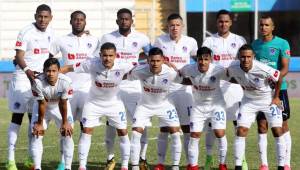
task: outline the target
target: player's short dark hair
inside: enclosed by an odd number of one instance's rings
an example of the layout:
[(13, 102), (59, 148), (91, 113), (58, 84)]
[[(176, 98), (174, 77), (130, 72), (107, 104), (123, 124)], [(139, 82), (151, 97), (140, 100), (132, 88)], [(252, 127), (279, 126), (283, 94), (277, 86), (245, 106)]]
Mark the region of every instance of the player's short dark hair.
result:
[(211, 58), (212, 54), (212, 50), (210, 48), (206, 47), (200, 47), (197, 51), (197, 57), (196, 58), (198, 59), (202, 56), (206, 54), (208, 54)]
[(231, 19), (232, 17), (232, 16), (230, 12), (228, 10), (222, 9), (223, 10), (219, 10), (216, 16), (216, 21), (218, 19), (220, 15), (228, 15)]
[(169, 15), (167, 19), (168, 22), (172, 20), (177, 19), (183, 20), (181, 16), (177, 13), (173, 13)]
[(45, 4), (42, 4), (38, 6), (36, 10), (36, 14), (42, 11), (49, 11), (50, 14), (52, 12), (50, 7), (49, 6)]
[(116, 47), (113, 43), (109, 42), (105, 42), (107, 43), (102, 44), (100, 51), (103, 52), (101, 51), (112, 49), (115, 51), (116, 51)]
[(247, 44), (242, 45), (239, 49), (238, 52), (238, 53), (242, 52), (240, 51), (251, 50), (253, 53), (254, 51), (251, 45)]
[(83, 11), (79, 10), (75, 10), (77, 11), (72, 12), (70, 16), (71, 20), (77, 15), (79, 15), (79, 14), (83, 15), (86, 20), (86, 15)]
[(274, 26), (275, 24), (273, 18), (269, 15), (267, 14), (265, 14), (261, 16), (260, 19), (271, 19), (271, 20)]
[(60, 69), (60, 64), (57, 58), (55, 58), (51, 57), (53, 58), (48, 58), (44, 63), (43, 70), (46, 70), (48, 68), (52, 65), (57, 65), (58, 69)]
[(158, 55), (159, 55), (163, 56), (163, 52), (160, 48), (156, 47), (152, 47), (154, 48), (151, 48), (149, 52), (149, 56)]
[(122, 8), (120, 9), (119, 9), (117, 13), (117, 17), (122, 14), (125, 13), (129, 14), (132, 18), (132, 14), (131, 10), (130, 10), (127, 8)]

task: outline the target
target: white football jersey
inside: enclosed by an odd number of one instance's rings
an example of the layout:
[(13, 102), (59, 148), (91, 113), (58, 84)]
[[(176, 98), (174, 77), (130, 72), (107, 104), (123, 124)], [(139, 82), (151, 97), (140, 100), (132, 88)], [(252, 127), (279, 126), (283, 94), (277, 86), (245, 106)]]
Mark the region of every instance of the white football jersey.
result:
[[(34, 23), (33, 23), (23, 28), (19, 33), (15, 46), (15, 50), (21, 50), (25, 52), (24, 59), (26, 64), (31, 70), (41, 72), (43, 71), (43, 65), (45, 60), (48, 59), (49, 55), (49, 50), (51, 42), (54, 40), (54, 34), (53, 30), (49, 27), (47, 27), (46, 31), (43, 32), (37, 29)], [(22, 69), (18, 66), (16, 68), (16, 74), (22, 76), (27, 79), (26, 75)]]
[[(63, 61), (65, 65), (72, 65), (79, 62), (83, 61), (91, 57), (97, 56), (99, 47), (99, 42), (97, 38), (90, 35), (84, 34), (83, 35), (79, 37), (71, 33), (66, 35), (59, 38), (51, 44), (50, 51), (51, 55), (56, 55), (60, 52), (61, 52)], [(88, 90), (91, 84), (90, 75), (86, 73), (77, 73), (72, 72), (65, 74), (68, 76), (72, 79), (73, 86), (74, 90)]]
[(242, 45), (246, 44), (246, 40), (242, 37), (233, 33), (230, 32), (228, 36), (224, 38), (218, 35), (218, 33), (213, 34), (211, 37), (207, 37), (203, 43), (202, 45), (211, 49), (213, 53), (213, 62), (221, 65), (226, 68), (232, 63), (232, 62), (237, 60), (237, 54), (239, 49)]
[(180, 75), (183, 77), (188, 78), (191, 80), (193, 87), (193, 91), (194, 103), (197, 105), (203, 105), (224, 104), (224, 100), (222, 92), (220, 86), (220, 80), (227, 80), (226, 69), (219, 65), (218, 65), (211, 63), (207, 72), (203, 73), (201, 73), (198, 69), (198, 64), (196, 63), (184, 66), (180, 71)]
[(168, 99), (169, 88), (171, 84), (175, 79), (177, 75), (177, 72), (172, 68), (166, 65), (162, 65), (162, 69), (160, 73), (158, 74), (154, 74), (151, 72), (148, 64), (144, 64), (146, 65), (142, 65), (138, 66), (131, 71), (128, 75), (128, 79), (131, 80), (140, 80), (140, 81), (142, 88), (142, 94), (141, 98), (139, 102), (139, 105), (144, 104), (142, 105), (156, 106), (163, 105)]
[(42, 74), (36, 79), (35, 80), (36, 83), (32, 86), (32, 92), (35, 97), (36, 100), (43, 100), (45, 99), (50, 105), (55, 104), (57, 104), (60, 99), (67, 99), (71, 97), (73, 93), (73, 90), (71, 86), (71, 82), (70, 78), (69, 78), (63, 74), (59, 73), (57, 81), (55, 85), (53, 86), (48, 83), (45, 75), (43, 74)]
[(229, 76), (234, 78), (242, 87), (244, 91), (244, 97), (252, 99), (268, 99), (272, 98), (272, 90), (270, 86), (270, 81), (277, 82), (279, 78), (280, 73), (281, 72), (268, 66), (258, 61), (254, 60), (253, 63), (252, 67), (248, 72), (244, 72), (240, 67), (240, 62), (238, 61), (234, 62), (231, 66), (228, 67), (228, 72)]
[(105, 68), (100, 59), (101, 58), (94, 58), (92, 59), (83, 61), (74, 65), (74, 71), (78, 73), (91, 73), (92, 85), (89, 92), (89, 96), (88, 100), (96, 101), (100, 101), (104, 103), (108, 103), (108, 104), (112, 102), (120, 101), (119, 90), (119, 84), (120, 84), (122, 80), (124, 75), (131, 70), (132, 66), (132, 64), (120, 63), (114, 63), (113, 67), (110, 69)]

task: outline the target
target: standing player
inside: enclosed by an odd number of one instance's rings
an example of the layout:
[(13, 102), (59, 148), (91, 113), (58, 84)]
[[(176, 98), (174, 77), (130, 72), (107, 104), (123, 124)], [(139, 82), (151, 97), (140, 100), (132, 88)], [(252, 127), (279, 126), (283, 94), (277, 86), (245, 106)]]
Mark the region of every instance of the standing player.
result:
[[(17, 39), (15, 48), (16, 52), (15, 60), (16, 64), (16, 70), (13, 75), (9, 88), (9, 96), (8, 94), (9, 102), (9, 108), (12, 113), (12, 117), (11, 122), (8, 129), (8, 155), (7, 170), (16, 170), (17, 168), (15, 164), (15, 148), (20, 127), (22, 123), (23, 117), (25, 112), (29, 113), (28, 114), (29, 121), (30, 123), (31, 117), (33, 101), (33, 98), (31, 90), (31, 84), (34, 80), (36, 72), (42, 72), (43, 68), (42, 68), (44, 61), (48, 58), (49, 54), (48, 51), (50, 44), (53, 39), (54, 34), (51, 28), (48, 28), (48, 25), (52, 19), (51, 9), (48, 5), (42, 4), (37, 7), (35, 15), (35, 22), (27, 26), (21, 30), (19, 34)], [(31, 132), (30, 125), (29, 123), (28, 131), (28, 147), (30, 151), (30, 143), (32, 137)], [(32, 160), (29, 159), (26, 166), (32, 167)], [(31, 154), (29, 151), (29, 155), (31, 156)]]
[(170, 84), (175, 80), (177, 73), (174, 69), (164, 65), (164, 58), (162, 50), (158, 48), (152, 48), (149, 52), (148, 64), (142, 65), (135, 68), (129, 73), (128, 78), (130, 80), (139, 80), (142, 85), (143, 92), (140, 100), (138, 103), (133, 119), (131, 143), (131, 162), (134, 170), (139, 170), (138, 162), (139, 164), (139, 155), (141, 147), (140, 140), (144, 130), (145, 126), (150, 120), (155, 115), (159, 117), (160, 127), (167, 127), (171, 135), (172, 143), (171, 151), (172, 163), (172, 170), (179, 170), (179, 166), (181, 154), (181, 145), (180, 136), (179, 129), (180, 131), (179, 121), (176, 110), (174, 106), (169, 100), (168, 96)]
[(42, 141), (44, 134), (44, 132), (47, 128), (49, 124), (50, 120), (54, 119), (57, 127), (60, 128), (62, 147), (64, 158), (64, 164), (65, 170), (71, 170), (72, 161), (74, 148), (74, 143), (72, 138), (73, 128), (73, 119), (70, 106), (68, 99), (73, 92), (70, 79), (64, 75), (59, 73), (60, 66), (59, 61), (55, 58), (50, 58), (45, 61), (44, 65), (43, 74), (39, 75), (37, 79), (34, 80), (35, 82), (32, 88), (32, 92), (36, 100), (33, 106), (33, 115), (31, 125), (34, 138), (31, 139), (32, 156), (34, 163), (34, 170), (41, 170), (41, 163), (42, 159), (43, 147)]
[(185, 78), (189, 81), (190, 85), (193, 85), (193, 91), (194, 101), (193, 106), (190, 117), (190, 125), (191, 135), (188, 149), (189, 153), (188, 156), (189, 164), (186, 170), (198, 170), (199, 139), (202, 132), (206, 124), (210, 122), (215, 135), (218, 140), (219, 170), (227, 170), (227, 167), (225, 163), (226, 159), (227, 147), (227, 140), (225, 134), (226, 125), (226, 121), (225, 102), (221, 91), (220, 84), (221, 80), (227, 79), (226, 69), (219, 65), (211, 63), (212, 59), (212, 52), (209, 48), (205, 47), (201, 47), (197, 52), (197, 63), (185, 66), (179, 71), (181, 76)]
[[(138, 64), (139, 55), (142, 49), (147, 54), (150, 48), (150, 43), (149, 38), (145, 35), (132, 29), (133, 20), (132, 17), (132, 13), (129, 9), (123, 8), (117, 12), (117, 18), (116, 22), (119, 28), (119, 29), (112, 32), (108, 34), (104, 34), (101, 40), (101, 44), (108, 42), (114, 43), (117, 49), (117, 57), (115, 62), (120, 63), (126, 63), (134, 65)], [(125, 80), (120, 84), (121, 94), (121, 98), (125, 105), (128, 118), (132, 119), (136, 106), (141, 94), (141, 87), (139, 81), (129, 81)], [(115, 129), (111, 126), (106, 126), (106, 144), (108, 156), (107, 159), (107, 170), (111, 170), (115, 167), (114, 154), (114, 149)], [(141, 141), (142, 147), (140, 157), (140, 164), (142, 169), (148, 169), (146, 161), (146, 152), (148, 143), (147, 138), (147, 127), (142, 136)]]
[[(168, 24), (168, 34), (164, 34), (158, 37), (157, 38), (154, 44), (154, 46), (159, 48), (163, 51), (165, 58), (168, 62), (172, 63), (179, 69), (185, 65), (190, 63), (191, 56), (196, 56), (197, 49), (198, 49), (196, 40), (194, 38), (182, 35), (183, 26), (184, 28), (182, 17), (178, 14), (170, 14), (167, 20)], [(189, 138), (190, 138), (189, 116), (192, 105), (192, 92), (191, 88), (177, 83), (172, 83), (170, 90), (170, 96), (174, 103), (179, 117), (181, 128), (184, 134), (184, 142), (183, 142), (185, 153), (187, 159)], [(167, 148), (168, 140), (168, 131), (166, 127), (162, 127), (161, 132), (158, 137), (158, 141), (159, 163), (156, 167), (156, 170), (164, 169), (163, 165), (165, 158)]]
[[(262, 63), (258, 61), (254, 60), (254, 52), (250, 45), (243, 45), (239, 50), (239, 62), (232, 63), (232, 64), (228, 69), (228, 74), (238, 83), (242, 86), (244, 91), (244, 95), (241, 104), (240, 113), (238, 114), (237, 123), (238, 128), (237, 129), (235, 141), (235, 170), (242, 170), (242, 161), (245, 154), (245, 140), (252, 123), (254, 123), (258, 112), (263, 112), (268, 121), (268, 122), (271, 127), (273, 135), (275, 139), (275, 143), (277, 152), (277, 156), (278, 170), (283, 170), (285, 162), (285, 142), (282, 130), (282, 115), (281, 111), (278, 107), (280, 104), (279, 100), (276, 94), (279, 93), (281, 82), (279, 81), (280, 75), (279, 71)], [(275, 88), (275, 94), (274, 94), (270, 84), (274, 84), (276, 81)]]
[[(216, 24), (218, 32), (214, 34), (210, 37), (206, 38), (202, 45), (211, 49), (213, 53), (213, 62), (219, 64), (224, 67), (227, 68), (232, 62), (237, 60), (237, 54), (238, 50), (242, 45), (246, 43), (245, 39), (240, 36), (230, 32), (230, 28), (232, 25), (231, 14), (226, 10), (221, 10), (217, 13), (216, 20)], [(236, 127), (236, 116), (238, 113), (239, 107), (239, 103), (241, 100), (243, 95), (243, 91), (240, 85), (230, 83), (226, 81), (221, 81), (221, 88), (225, 99), (226, 105), (227, 120), (233, 120)], [(205, 166), (205, 170), (209, 170), (213, 163), (212, 152), (213, 154), (213, 147), (215, 139), (214, 133), (212, 132), (210, 127), (208, 127), (208, 132), (206, 135), (206, 148), (207, 154)], [(247, 170), (247, 164), (244, 159), (243, 166), (243, 170)]]
[[(90, 57), (95, 55), (98, 47), (98, 40), (97, 38), (85, 33), (86, 19), (86, 14), (81, 11), (74, 11), (70, 17), (70, 23), (72, 27), (72, 31), (73, 32), (59, 38), (58, 40), (51, 44), (50, 51), (50, 57), (52, 57), (60, 52), (61, 52), (63, 60), (65, 65), (71, 65), (85, 60)], [(86, 73), (75, 73), (71, 72), (66, 75), (71, 78), (74, 90), (73, 96), (70, 100), (71, 107), (74, 120), (80, 121), (82, 113), (83, 106), (85, 101), (91, 84), (90, 75)], [(64, 164), (65, 163), (61, 162), (58, 166), (57, 170), (64, 170)], [(64, 156), (62, 154), (62, 161)]]
[(120, 137), (120, 145), (122, 164), (121, 170), (128, 170), (128, 163), (130, 152), (130, 142), (128, 136), (126, 114), (124, 105), (119, 95), (119, 86), (125, 74), (133, 67), (132, 64), (120, 63), (115, 63), (114, 61), (117, 55), (115, 45), (111, 43), (104, 43), (101, 48), (100, 58), (96, 58), (78, 63), (73, 66), (71, 65), (66, 66), (62, 72), (69, 71), (74, 71), (78, 73), (90, 73), (92, 81), (93, 82), (83, 109), (82, 117), (83, 131), (80, 138), (78, 149), (79, 159), (80, 165), (79, 170), (86, 170), (87, 159), (91, 143), (91, 137), (94, 127), (100, 125), (100, 119), (102, 116), (106, 116), (110, 124), (117, 129), (118, 136)]
[[(258, 39), (253, 42), (252, 45), (256, 55), (255, 56), (257, 60), (262, 62), (276, 69), (280, 70), (280, 74), (279, 81), (282, 81), (281, 89), (277, 96), (274, 100), (280, 100), (282, 104), (282, 108), (283, 124), (282, 126), (283, 130), (283, 135), (285, 140), (286, 146), (286, 156), (285, 169), (290, 170), (291, 142), (291, 138), (288, 126), (288, 120), (290, 116), (290, 112), (289, 101), (287, 91), (287, 83), (285, 77), (287, 75), (288, 71), (290, 55), (290, 50), (289, 43), (285, 40), (279, 37), (273, 35), (274, 25), (273, 19), (269, 16), (263, 16), (260, 20), (260, 27), (261, 39)], [(268, 125), (265, 117), (262, 113), (257, 117), (258, 123), (258, 127), (259, 136), (258, 141), (261, 160), (262, 163), (259, 170), (268, 170), (267, 151), (267, 135)]]

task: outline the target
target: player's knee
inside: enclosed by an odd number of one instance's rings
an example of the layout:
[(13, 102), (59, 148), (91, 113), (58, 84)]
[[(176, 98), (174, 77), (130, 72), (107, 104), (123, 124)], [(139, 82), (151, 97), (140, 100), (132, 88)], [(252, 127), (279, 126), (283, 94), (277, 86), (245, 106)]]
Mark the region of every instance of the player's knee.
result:
[(260, 120), (257, 122), (258, 126), (258, 133), (263, 134), (268, 132), (268, 124), (266, 120)]
[(169, 131), (171, 135), (172, 134), (180, 131), (180, 127), (169, 127)]
[(201, 134), (200, 132), (191, 132), (190, 135), (192, 138), (200, 138)]
[(136, 131), (142, 134), (143, 134), (144, 129), (141, 127), (134, 127), (133, 126), (132, 131)]
[(246, 137), (248, 132), (248, 128), (244, 127), (240, 127), (242, 126), (238, 127), (237, 132), (237, 136), (244, 137)]
[(118, 136), (126, 136), (128, 133), (127, 129), (117, 129), (117, 132)]
[(280, 137), (283, 133), (283, 132), (281, 127), (272, 127), (271, 130), (272, 128), (272, 133), (274, 137)]
[(190, 133), (190, 126), (188, 125), (181, 125), (181, 129), (183, 133)]
[(285, 133), (289, 131), (288, 123), (287, 119), (286, 121), (283, 121), (282, 128), (283, 133)]
[(225, 136), (225, 130), (221, 129), (217, 129), (219, 130), (214, 130), (215, 135), (217, 138), (221, 138)]
[(22, 123), (23, 118), (24, 114), (17, 113), (13, 113), (12, 116), (11, 122), (16, 124), (21, 125)]

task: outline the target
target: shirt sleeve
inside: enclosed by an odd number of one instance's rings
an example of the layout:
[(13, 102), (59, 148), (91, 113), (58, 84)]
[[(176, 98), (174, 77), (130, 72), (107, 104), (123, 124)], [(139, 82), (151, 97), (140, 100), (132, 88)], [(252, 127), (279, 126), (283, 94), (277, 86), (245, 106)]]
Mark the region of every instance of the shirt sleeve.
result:
[(153, 43), (153, 47), (161, 48), (161, 44), (158, 36), (155, 40), (154, 45)]
[(55, 40), (57, 41), (52, 42), (50, 46), (49, 53), (53, 55), (57, 55), (61, 50), (60, 51), (60, 46), (59, 39)]
[(129, 71), (127, 75), (127, 79), (131, 81), (135, 80), (139, 80), (139, 71), (137, 70), (140, 70), (141, 66), (137, 66), (135, 67), (131, 70)]
[(74, 72), (79, 73), (90, 73), (92, 65), (92, 60), (94, 59), (89, 59), (82, 62), (79, 62), (73, 65)]
[(35, 82), (32, 86), (32, 93), (35, 99), (38, 100), (44, 100), (45, 98), (43, 94), (43, 89), (41, 81), (39, 79), (35, 79)]
[(71, 85), (71, 82), (67, 81), (64, 81), (63, 88), (63, 92), (61, 96), (61, 99), (68, 99), (72, 97), (73, 93), (73, 89)]
[(149, 38), (146, 36), (145, 35), (143, 46), (142, 48), (144, 52), (148, 55), (151, 48), (151, 46)]
[(191, 46), (192, 48), (190, 56), (191, 55), (192, 56), (196, 56), (197, 54), (198, 46), (197, 42), (193, 37), (192, 40)]
[(290, 48), (289, 43), (285, 40), (284, 40), (281, 46), (281, 48), (280, 52), (282, 57), (285, 58), (289, 59), (291, 54), (290, 52)]
[(19, 50), (26, 51), (28, 43), (28, 39), (25, 32), (24, 31), (20, 31), (17, 37), (17, 40), (15, 46), (15, 50)]

